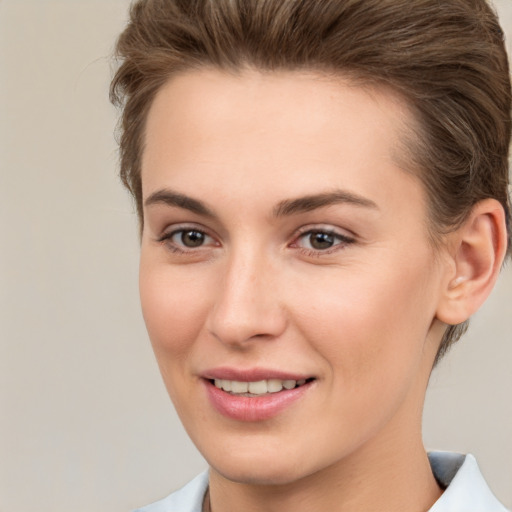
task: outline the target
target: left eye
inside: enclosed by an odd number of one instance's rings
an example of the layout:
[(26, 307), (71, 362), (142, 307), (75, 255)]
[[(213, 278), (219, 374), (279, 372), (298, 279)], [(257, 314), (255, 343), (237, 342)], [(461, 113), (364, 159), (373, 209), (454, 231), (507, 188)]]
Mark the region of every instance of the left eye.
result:
[(200, 247), (213, 241), (213, 239), (209, 236), (203, 232), (196, 229), (181, 229), (173, 232), (167, 237), (175, 246), (184, 248), (188, 249), (192, 249)]
[(353, 241), (350, 238), (334, 232), (318, 230), (311, 230), (301, 235), (298, 240), (297, 245), (303, 248), (316, 251), (325, 251), (330, 249), (337, 245), (347, 244)]

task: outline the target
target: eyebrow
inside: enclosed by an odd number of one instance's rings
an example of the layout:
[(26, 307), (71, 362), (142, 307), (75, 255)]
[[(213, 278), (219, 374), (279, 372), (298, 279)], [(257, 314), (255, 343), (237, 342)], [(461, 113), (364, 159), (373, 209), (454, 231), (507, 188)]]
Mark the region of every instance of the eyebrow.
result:
[(295, 199), (285, 200), (281, 201), (274, 209), (273, 213), (274, 217), (290, 216), (295, 214), (308, 212), (320, 208), (340, 204), (348, 204), (354, 206), (372, 209), (379, 210), (377, 204), (371, 200), (351, 192), (342, 190), (335, 190), (335, 191), (313, 195), (306, 196)]
[(190, 211), (199, 215), (211, 218), (216, 218), (215, 214), (202, 202), (180, 193), (167, 189), (163, 189), (153, 193), (145, 200), (144, 205), (149, 206), (156, 204), (162, 204), (182, 208)]
[[(335, 190), (335, 191), (305, 196), (294, 199), (283, 200), (276, 205), (273, 210), (273, 217), (278, 218), (311, 211), (317, 209), (338, 204), (348, 204), (353, 206), (379, 210), (377, 204), (371, 200), (354, 193), (342, 190)], [(156, 204), (163, 204), (185, 209), (199, 215), (211, 218), (216, 218), (216, 214), (202, 202), (180, 193), (167, 189), (162, 189), (153, 193), (145, 200), (144, 205), (149, 206)]]

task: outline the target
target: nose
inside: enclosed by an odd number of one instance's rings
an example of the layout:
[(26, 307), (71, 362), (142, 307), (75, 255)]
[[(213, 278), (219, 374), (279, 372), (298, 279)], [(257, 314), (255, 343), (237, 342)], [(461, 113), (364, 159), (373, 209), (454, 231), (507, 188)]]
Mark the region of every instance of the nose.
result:
[(262, 339), (274, 339), (284, 332), (287, 323), (285, 310), (279, 299), (279, 291), (277, 283), (279, 273), (271, 263), (256, 255), (250, 255), (246, 253), (232, 257), (225, 264), (224, 271), (219, 273), (218, 280), (219, 284), (209, 316), (207, 326), (210, 333), (217, 339), (223, 343), (240, 348), (248, 347), (251, 340)]

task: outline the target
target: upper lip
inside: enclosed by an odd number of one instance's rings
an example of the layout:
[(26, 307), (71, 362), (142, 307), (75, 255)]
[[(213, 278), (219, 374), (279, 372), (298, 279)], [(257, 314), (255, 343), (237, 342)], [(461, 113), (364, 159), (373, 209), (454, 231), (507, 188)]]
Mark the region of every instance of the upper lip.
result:
[(271, 379), (284, 380), (295, 380), (297, 381), (312, 378), (312, 375), (300, 373), (293, 373), (281, 370), (261, 368), (250, 368), (244, 369), (228, 367), (216, 367), (205, 371), (200, 374), (202, 378), (210, 380), (218, 379), (245, 382), (254, 382)]

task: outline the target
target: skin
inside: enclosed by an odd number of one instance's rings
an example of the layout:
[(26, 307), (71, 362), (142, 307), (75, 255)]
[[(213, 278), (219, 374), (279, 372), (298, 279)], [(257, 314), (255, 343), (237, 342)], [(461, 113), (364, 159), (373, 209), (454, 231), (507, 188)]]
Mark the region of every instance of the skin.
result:
[[(145, 321), (166, 387), (188, 433), (210, 465), (210, 493), (213, 512), (244, 511), (427, 511), (442, 493), (431, 472), (421, 438), (421, 418), (425, 392), (436, 351), (445, 328), (440, 309), (449, 317), (445, 289), (457, 270), (452, 255), (435, 254), (428, 237), (425, 194), (416, 177), (397, 166), (400, 130), (412, 120), (405, 104), (389, 91), (356, 87), (343, 80), (296, 72), (264, 73), (248, 70), (236, 75), (207, 69), (181, 73), (158, 92), (148, 116), (142, 175), (145, 204), (140, 267), (140, 293)], [(219, 414), (207, 398), (201, 373), (218, 365), (247, 369), (259, 367), (311, 375), (315, 380), (303, 397), (272, 419), (254, 422), (239, 422)], [(344, 200), (302, 211), (274, 213), (284, 201), (336, 192), (344, 191)], [(312, 246), (311, 230), (334, 232), (332, 248), (320, 249)], [(207, 211), (192, 211), (187, 204), (161, 198), (171, 191), (198, 201)], [(184, 245), (180, 230), (204, 232), (203, 242), (193, 248)], [(347, 200), (347, 193), (362, 199), (358, 204)]]

